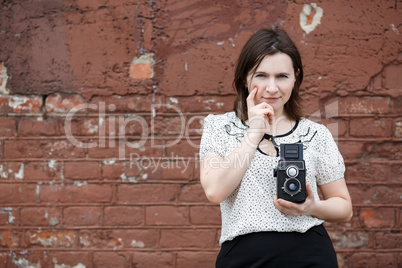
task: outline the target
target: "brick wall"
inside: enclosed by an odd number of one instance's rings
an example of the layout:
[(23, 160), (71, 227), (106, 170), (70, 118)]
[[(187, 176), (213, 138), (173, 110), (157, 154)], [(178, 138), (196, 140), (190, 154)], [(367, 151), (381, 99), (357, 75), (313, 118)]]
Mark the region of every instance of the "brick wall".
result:
[(2, 1), (0, 23), (0, 267), (212, 267), (219, 248), (220, 208), (208, 203), (200, 186), (197, 156), (203, 118), (210, 113), (231, 111), (234, 97), (231, 85), (234, 62), (242, 46), (254, 31), (272, 23), (283, 26), (294, 39), (302, 53), (306, 75), (302, 90), (307, 116), (328, 126), (334, 135), (347, 165), (346, 177), (354, 205), (354, 217), (349, 224), (326, 224), (337, 252), (340, 267), (398, 267), (402, 265), (401, 156), (402, 124), (401, 110), (402, 68), (401, 34), (402, 30), (402, 3), (397, 1), (319, 1), (316, 5), (301, 1), (173, 1), (39, 0)]

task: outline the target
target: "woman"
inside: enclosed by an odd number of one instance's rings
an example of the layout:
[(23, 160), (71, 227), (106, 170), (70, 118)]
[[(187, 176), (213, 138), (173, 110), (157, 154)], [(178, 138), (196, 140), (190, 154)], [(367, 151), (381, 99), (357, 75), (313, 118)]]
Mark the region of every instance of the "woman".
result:
[[(201, 183), (208, 199), (214, 203), (220, 203), (222, 216), (222, 228), (220, 241), (221, 249), (216, 262), (217, 267), (337, 267), (336, 255), (330, 239), (323, 225), (323, 221), (334, 222), (348, 222), (352, 216), (352, 204), (344, 178), (344, 162), (330, 133), (326, 127), (302, 117), (299, 90), (303, 77), (303, 69), (300, 55), (294, 43), (283, 30), (273, 28), (260, 30), (252, 36), (243, 48), (237, 62), (233, 84), (237, 94), (234, 111), (221, 115), (206, 116), (200, 150), (201, 166)], [(304, 203), (294, 203), (277, 197), (277, 179), (272, 171), (277, 168), (280, 152), (280, 144), (293, 144), (302, 144), (306, 169), (305, 198)], [(323, 199), (318, 197), (318, 188), (320, 189)]]

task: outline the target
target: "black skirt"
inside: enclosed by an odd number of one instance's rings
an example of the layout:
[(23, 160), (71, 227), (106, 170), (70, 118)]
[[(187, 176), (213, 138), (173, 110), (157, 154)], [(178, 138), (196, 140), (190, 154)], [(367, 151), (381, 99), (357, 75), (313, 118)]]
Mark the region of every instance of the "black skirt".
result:
[(335, 251), (329, 236), (323, 225), (319, 225), (311, 228), (305, 233), (293, 232), (260, 232), (247, 234), (234, 238), (233, 240), (224, 242), (218, 255), (216, 262), (216, 268), (246, 268), (269, 267), (288, 267), (295, 268), (308, 267), (327, 268), (338, 267), (336, 255)]

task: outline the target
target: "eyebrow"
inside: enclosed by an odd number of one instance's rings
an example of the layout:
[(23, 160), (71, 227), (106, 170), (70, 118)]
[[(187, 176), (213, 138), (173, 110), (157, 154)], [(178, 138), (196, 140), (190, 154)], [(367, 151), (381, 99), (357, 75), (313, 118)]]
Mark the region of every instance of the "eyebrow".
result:
[[(276, 74), (274, 75), (290, 75), (290, 73), (285, 72), (281, 72)], [(257, 71), (256, 70), (255, 75), (260, 74), (268, 74), (268, 73), (261, 71)]]

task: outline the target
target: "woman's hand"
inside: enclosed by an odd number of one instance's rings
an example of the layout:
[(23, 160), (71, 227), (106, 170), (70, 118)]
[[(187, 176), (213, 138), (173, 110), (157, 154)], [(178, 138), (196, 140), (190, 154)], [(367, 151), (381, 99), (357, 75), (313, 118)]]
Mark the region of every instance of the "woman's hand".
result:
[(315, 204), (315, 200), (314, 195), (310, 186), (307, 182), (306, 185), (306, 199), (304, 203), (296, 203), (277, 198), (277, 195), (274, 196), (274, 204), (277, 209), (282, 213), (294, 216), (305, 215), (310, 215), (313, 208)]
[(258, 89), (255, 87), (250, 93), (246, 100), (248, 109), (248, 123), (250, 128), (250, 132), (259, 134), (261, 139), (264, 133), (268, 133), (270, 129), (270, 125), (273, 125), (275, 118), (274, 114), (274, 110), (272, 106), (264, 102), (262, 102), (256, 105), (254, 100)]
[(350, 196), (344, 178), (319, 186), (324, 200), (316, 200), (309, 184), (306, 182), (306, 199), (304, 203), (298, 204), (281, 199), (277, 199), (276, 194), (274, 197), (274, 205), (282, 213), (295, 216), (302, 215), (309, 215), (330, 222), (337, 223), (350, 221), (353, 215), (352, 204)]

